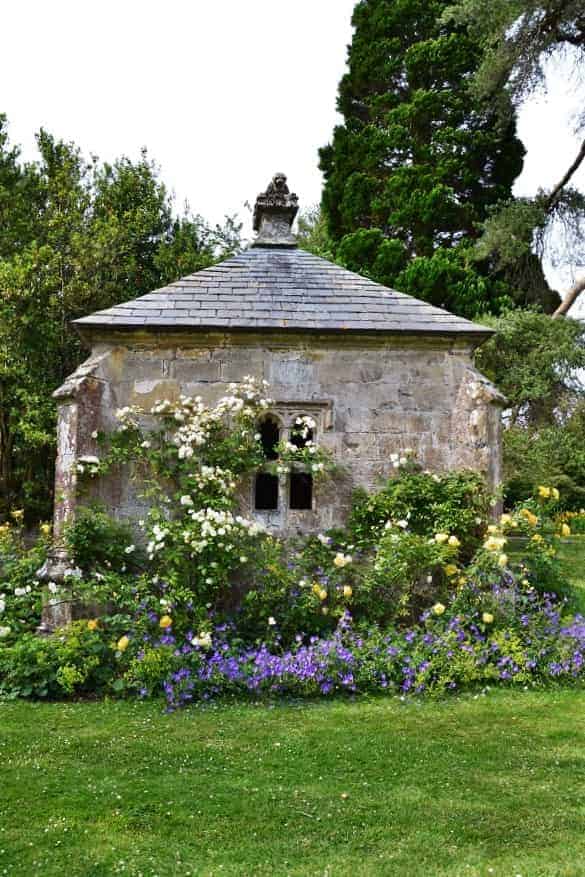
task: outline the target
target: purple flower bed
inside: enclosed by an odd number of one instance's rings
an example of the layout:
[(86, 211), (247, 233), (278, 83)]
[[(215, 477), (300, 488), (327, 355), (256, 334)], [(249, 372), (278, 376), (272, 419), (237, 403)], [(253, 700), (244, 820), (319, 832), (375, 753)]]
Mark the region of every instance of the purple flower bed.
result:
[[(197, 644), (192, 630), (179, 639), (168, 629), (163, 636), (147, 637), (149, 650), (166, 650), (172, 667), (162, 686), (170, 711), (190, 703), (230, 695), (321, 697), (339, 693), (359, 693), (392, 692), (404, 695), (436, 693), (493, 683), (531, 685), (546, 681), (581, 679), (585, 653), (585, 619), (578, 615), (568, 624), (562, 622), (563, 601), (551, 595), (540, 596), (534, 591), (524, 592), (515, 585), (499, 585), (483, 596), (483, 605), (465, 608), (465, 602), (478, 602), (472, 587), (454, 597), (444, 614), (438, 617), (430, 610), (424, 613), (418, 625), (405, 629), (382, 630), (374, 626), (355, 627), (348, 612), (342, 617), (334, 633), (325, 637), (299, 635), (286, 647), (281, 644), (277, 629), (271, 642), (244, 644), (238, 639), (235, 624), (216, 625), (208, 645)], [(142, 696), (157, 693), (158, 686), (140, 686)]]

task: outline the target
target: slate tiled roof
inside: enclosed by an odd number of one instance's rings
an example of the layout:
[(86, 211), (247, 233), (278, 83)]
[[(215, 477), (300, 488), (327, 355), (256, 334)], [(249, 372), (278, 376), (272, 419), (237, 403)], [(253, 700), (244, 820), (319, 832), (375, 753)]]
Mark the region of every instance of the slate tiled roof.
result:
[(331, 331), (403, 333), (489, 336), (491, 330), (372, 281), (301, 249), (257, 246), (216, 265), (183, 278), (159, 290), (74, 321), (79, 328), (106, 327), (114, 329), (177, 330), (197, 329)]

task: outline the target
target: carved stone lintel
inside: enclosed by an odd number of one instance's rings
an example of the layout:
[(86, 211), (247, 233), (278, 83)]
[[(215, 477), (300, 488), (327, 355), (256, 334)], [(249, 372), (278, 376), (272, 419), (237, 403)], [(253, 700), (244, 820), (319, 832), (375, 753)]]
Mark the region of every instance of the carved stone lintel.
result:
[(253, 226), (258, 235), (254, 243), (255, 246), (296, 246), (296, 240), (291, 230), (292, 224), (298, 211), (298, 198), (296, 194), (291, 193), (286, 183), (286, 176), (281, 173), (276, 173), (264, 193), (259, 194), (254, 208)]

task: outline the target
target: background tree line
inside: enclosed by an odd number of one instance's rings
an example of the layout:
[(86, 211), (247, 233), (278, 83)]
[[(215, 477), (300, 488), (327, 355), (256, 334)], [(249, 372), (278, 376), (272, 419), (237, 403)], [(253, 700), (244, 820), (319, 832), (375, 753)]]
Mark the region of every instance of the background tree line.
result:
[(140, 295), (208, 265), (240, 247), (240, 225), (227, 217), (224, 226), (213, 228), (187, 209), (179, 216), (155, 166), (144, 151), (136, 163), (124, 157), (111, 164), (84, 159), (77, 148), (41, 131), (37, 138), (40, 160), (34, 163), (21, 163), (18, 148), (9, 144), (6, 116), (0, 116), (0, 512), (24, 506), (30, 520), (50, 515), (54, 466), (56, 413), (51, 394), (87, 355), (69, 324), (72, 319)]

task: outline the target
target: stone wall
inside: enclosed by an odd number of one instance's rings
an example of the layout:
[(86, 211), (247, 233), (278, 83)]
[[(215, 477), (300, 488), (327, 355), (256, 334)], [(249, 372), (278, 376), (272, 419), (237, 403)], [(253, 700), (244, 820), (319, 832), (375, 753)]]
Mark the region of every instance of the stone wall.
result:
[[(312, 511), (287, 511), (285, 501), (277, 513), (256, 513), (281, 532), (319, 531), (343, 522), (354, 487), (376, 488), (393, 471), (390, 454), (412, 447), (426, 469), (439, 470), (467, 467), (483, 471), (493, 486), (500, 480), (500, 409), (503, 397), (472, 367), (472, 342), (466, 339), (410, 337), (403, 336), (218, 333), (126, 333), (93, 335), (93, 354), (56, 394), (61, 405), (56, 512), (57, 527), (75, 511), (74, 460), (80, 456), (98, 452), (92, 432), (116, 428), (115, 409), (136, 404), (148, 411), (157, 400), (199, 395), (212, 402), (225, 393), (229, 383), (248, 375), (268, 379), (277, 414), (285, 431), (297, 414), (309, 414), (317, 420), (317, 441), (331, 449), (344, 470), (334, 484), (317, 486)], [(139, 518), (145, 510), (140, 487), (123, 473), (113, 473), (95, 486), (95, 493), (117, 517)], [(242, 509), (248, 512), (252, 504), (252, 484), (242, 488)], [(286, 495), (287, 484), (281, 483), (281, 494)]]

